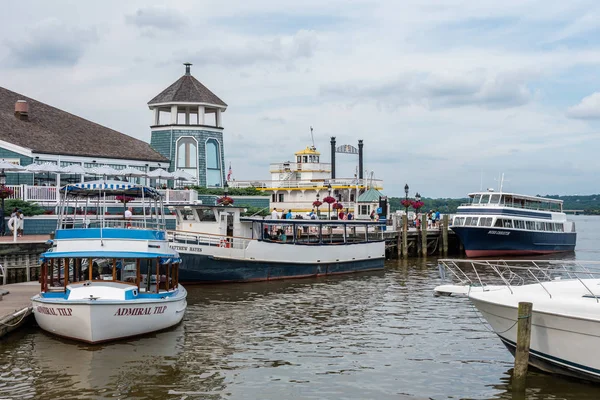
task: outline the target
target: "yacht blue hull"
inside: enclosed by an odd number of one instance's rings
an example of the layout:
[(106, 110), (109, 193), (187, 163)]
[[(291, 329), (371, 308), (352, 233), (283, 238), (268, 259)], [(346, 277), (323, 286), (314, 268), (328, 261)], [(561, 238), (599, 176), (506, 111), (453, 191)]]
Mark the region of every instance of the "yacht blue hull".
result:
[(480, 227), (458, 226), (451, 228), (459, 237), (464, 247), (467, 257), (511, 256), (524, 255), (549, 254), (561, 252), (567, 252), (574, 251), (576, 242), (576, 232), (552, 232), (530, 231), (491, 227)]
[(301, 264), (289, 262), (271, 262), (243, 260), (219, 259), (213, 256), (193, 254), (179, 253), (182, 261), (179, 271), (179, 282), (186, 283), (213, 283), (246, 282), (315, 277), (378, 270), (384, 269), (384, 258), (373, 258), (348, 262), (342, 262), (311, 264)]

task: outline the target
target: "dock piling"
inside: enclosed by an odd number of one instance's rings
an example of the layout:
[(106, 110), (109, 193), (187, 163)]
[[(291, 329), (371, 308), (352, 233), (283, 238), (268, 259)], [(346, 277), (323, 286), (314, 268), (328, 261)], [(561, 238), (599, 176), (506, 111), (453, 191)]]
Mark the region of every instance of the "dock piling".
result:
[(442, 254), (447, 257), (448, 251), (448, 233), (449, 217), (446, 213), (444, 216), (443, 214), (443, 220), (441, 230), (442, 228)]
[(427, 257), (428, 253), (428, 249), (427, 226), (427, 214), (423, 213), (421, 217), (421, 233), (422, 237), (421, 242), (421, 247), (422, 255), (423, 257)]
[(519, 302), (518, 307), (517, 336), (517, 341), (516, 345), (514, 366), (512, 382), (513, 391), (524, 391), (526, 378), (528, 367), (531, 333), (532, 311), (532, 303), (528, 302)]

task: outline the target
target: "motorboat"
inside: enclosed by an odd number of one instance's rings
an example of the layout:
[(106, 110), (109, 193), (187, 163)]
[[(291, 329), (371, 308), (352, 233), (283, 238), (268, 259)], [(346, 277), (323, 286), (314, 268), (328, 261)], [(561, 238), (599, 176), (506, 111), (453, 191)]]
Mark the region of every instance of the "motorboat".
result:
[[(60, 189), (58, 224), (51, 248), (41, 256), (41, 291), (31, 299), (37, 324), (44, 330), (57, 336), (89, 343), (98, 343), (140, 335), (169, 328), (181, 322), (187, 305), (187, 292), (178, 279), (181, 260), (178, 252), (168, 245), (161, 193), (152, 188), (118, 181), (93, 181), (67, 185)], [(142, 215), (124, 219), (110, 219), (106, 217), (107, 200), (114, 202), (114, 195), (141, 202)]]
[(491, 189), (486, 192), (469, 193), (470, 202), (457, 207), (457, 213), (453, 218), (451, 228), (457, 235), (464, 247), (467, 257), (498, 257), (549, 254), (574, 251), (577, 237), (574, 222), (568, 221), (562, 208), (563, 204), (562, 200), (502, 192), (495, 192)]
[(532, 314), (530, 352), (529, 361), (530, 365), (543, 371), (560, 374), (582, 379), (600, 382), (600, 360), (594, 350), (600, 346), (600, 262), (520, 260), (439, 260), (440, 267), (465, 287), (484, 288), (489, 284), (493, 289), (468, 290), (467, 296), (511, 353), (515, 353), (517, 337), (518, 306), (520, 302), (532, 302)]
[(182, 205), (169, 207), (177, 216), (177, 229), (169, 232), (170, 246), (179, 252), (183, 261), (179, 277), (181, 282), (203, 283), (244, 282), (325, 276), (383, 269), (385, 259), (384, 222), (365, 220), (267, 219), (260, 217), (242, 217), (243, 208), (230, 206)]

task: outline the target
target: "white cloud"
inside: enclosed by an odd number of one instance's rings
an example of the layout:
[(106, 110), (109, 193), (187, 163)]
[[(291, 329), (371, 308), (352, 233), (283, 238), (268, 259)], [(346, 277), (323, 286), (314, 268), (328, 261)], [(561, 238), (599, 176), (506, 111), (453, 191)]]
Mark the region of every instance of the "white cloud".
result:
[(572, 118), (585, 119), (600, 119), (600, 92), (596, 92), (592, 94), (583, 98), (580, 103), (568, 108), (567, 115)]
[(132, 14), (125, 16), (125, 20), (129, 24), (136, 26), (141, 29), (152, 29), (177, 31), (184, 27), (187, 23), (186, 17), (179, 11), (171, 8), (159, 6), (139, 8)]

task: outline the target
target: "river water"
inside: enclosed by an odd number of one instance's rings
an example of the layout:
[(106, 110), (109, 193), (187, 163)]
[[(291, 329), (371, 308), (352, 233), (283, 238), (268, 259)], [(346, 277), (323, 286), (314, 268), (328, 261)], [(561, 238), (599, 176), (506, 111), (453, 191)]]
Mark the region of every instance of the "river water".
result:
[[(32, 327), (19, 331), (0, 342), (0, 399), (289, 399), (599, 399), (600, 387), (542, 373), (529, 371), (526, 396), (510, 393), (509, 378), (513, 359), (494, 334), (489, 331), (467, 299), (449, 297), (435, 298), (431, 290), (440, 282), (435, 258), (426, 260), (387, 261), (385, 271), (330, 278), (261, 283), (189, 287), (188, 309), (183, 323), (171, 330), (137, 339), (99, 346), (88, 346), (54, 338)], [(579, 234), (575, 258), (600, 261), (600, 217), (575, 217)]]

